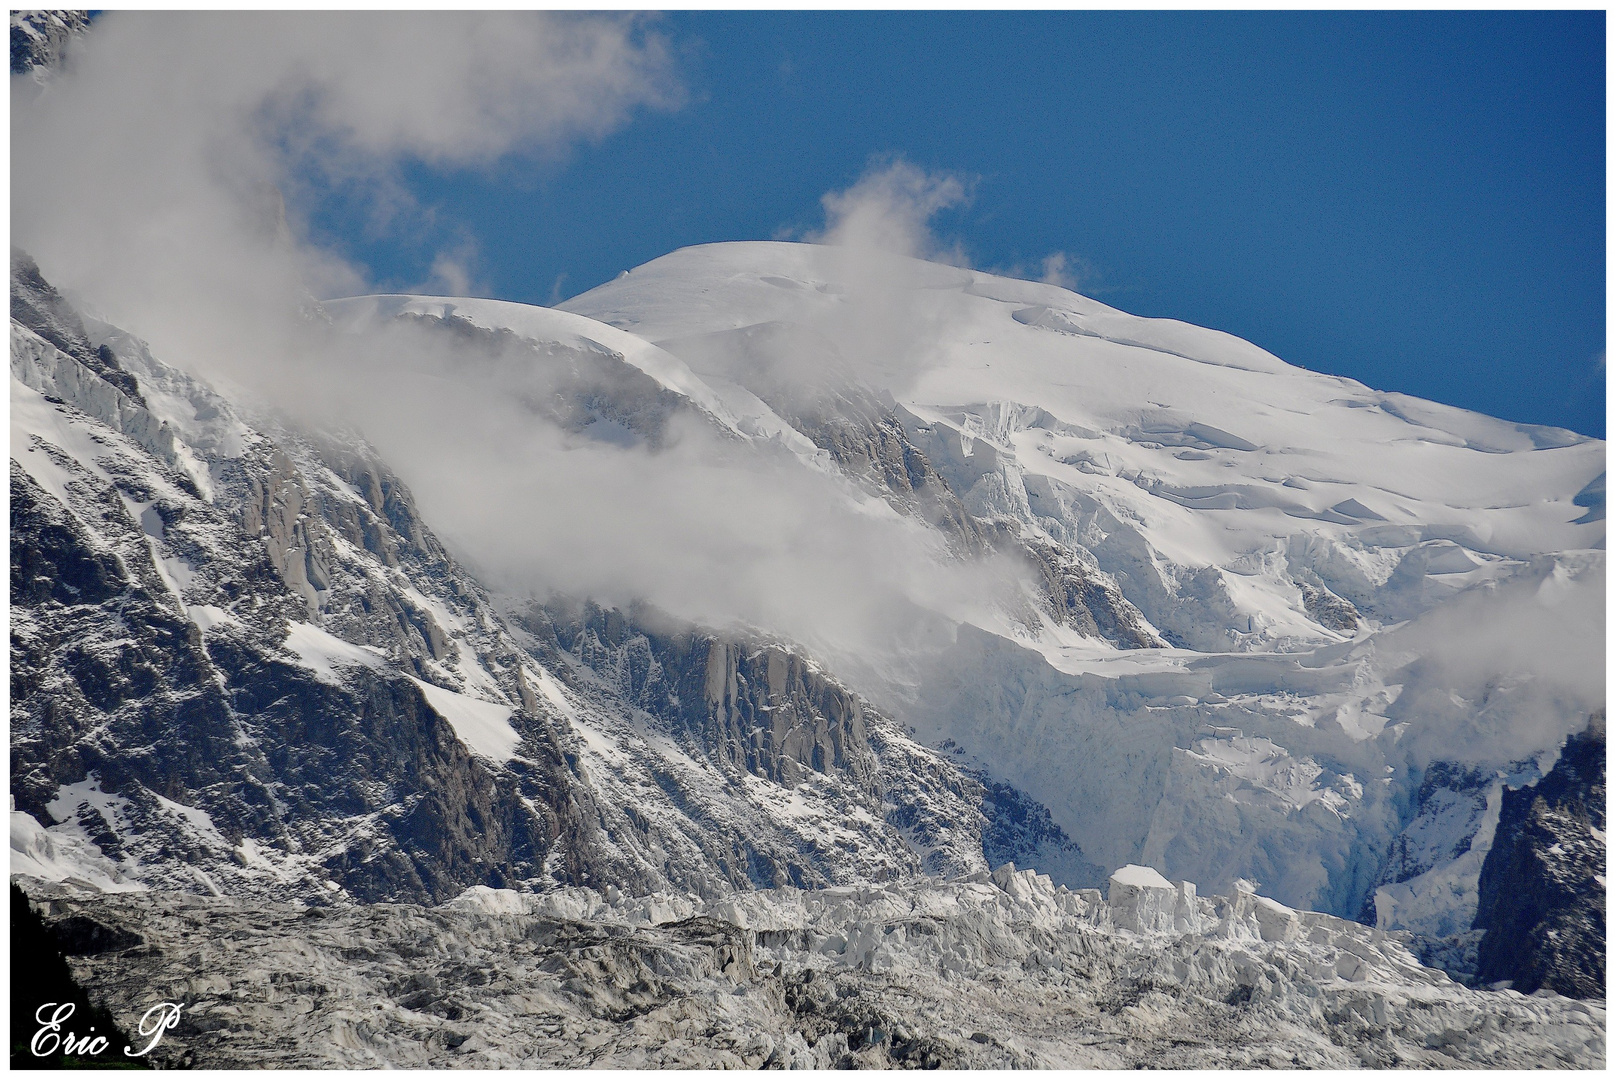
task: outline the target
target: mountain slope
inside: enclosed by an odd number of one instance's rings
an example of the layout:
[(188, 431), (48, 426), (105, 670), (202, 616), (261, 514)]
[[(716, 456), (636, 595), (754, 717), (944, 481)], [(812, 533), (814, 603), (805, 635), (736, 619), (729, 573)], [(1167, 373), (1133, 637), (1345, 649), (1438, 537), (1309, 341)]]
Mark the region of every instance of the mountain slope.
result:
[[(354, 433), (311, 434), (267, 416), (250, 420), (204, 384), (155, 360), (136, 338), (77, 314), (23, 257), (14, 264), (13, 381), (13, 842), (16, 872), (118, 887), (196, 888), (236, 895), (438, 901), (470, 885), (590, 883), (706, 894), (787, 883), (803, 886), (984, 869), (982, 840), (1001, 804), (1027, 814), (1013, 792), (989, 792), (782, 643), (727, 634), (567, 601), (492, 597), (443, 549), (405, 486)], [(580, 429), (599, 421), (599, 409), (653, 438), (671, 411), (690, 407), (616, 354), (553, 343), (572, 364), (549, 400)], [(432, 319), (423, 332), (449, 335), (467, 356), (502, 343)], [(1031, 842), (1085, 864), (1058, 830), (1043, 830)], [(1020, 828), (998, 829), (995, 851), (1015, 858)], [(47, 328), (69, 353), (29, 328)]]
[[(1294, 368), (1234, 337), (1168, 320), (1140, 319), (1056, 287), (830, 246), (750, 243), (688, 248), (653, 261), (562, 305), (662, 345), (703, 378), (738, 381), (781, 409), (849, 382), (891, 397), (909, 439), (971, 516), (1098, 572), (1171, 648), (1117, 654), (1098, 641), (1051, 632), (967, 634), (906, 686), (874, 691), (933, 744), (946, 739), (1049, 806), (1057, 822), (1100, 862), (1144, 861), (1219, 889), (1243, 875), (1264, 881), (1285, 901), (1350, 914), (1371, 894), (1399, 835), (1422, 827), (1413, 797), (1430, 769), (1483, 770), (1493, 790), (1532, 779), (1533, 765), (1603, 703), (1603, 443), (1557, 429), (1517, 425)], [(1473, 917), (1479, 855), (1443, 879), (1484, 822), (1475, 817), (1388, 919), (1430, 933)]]
[[(1489, 817), (1471, 814), (1417, 875), (1393, 865), (1436, 808), (1417, 798), (1428, 775), (1474, 773), (1487, 801), (1538, 774), (1534, 763), (1603, 700), (1598, 681), (1570, 670), (1597, 666), (1603, 569), (1602, 444), (1565, 431), (1515, 425), (1296, 369), (1227, 334), (1125, 314), (1055, 287), (844, 249), (790, 244), (722, 244), (674, 252), (567, 303), (565, 312), (461, 298), (379, 297), (332, 302), (339, 322), (357, 331), (403, 315), (515, 348), (495, 385), (590, 406), (544, 415), (576, 432), (658, 449), (671, 415), (686, 415), (780, 471), (840, 475), (848, 505), (874, 497), (933, 536), (938, 565), (967, 565), (1011, 554), (1020, 583), (969, 617), (935, 605), (921, 646), (819, 635), (810, 650), (930, 745), (1043, 803), (1093, 866), (1143, 860), (1216, 889), (1253, 877), (1287, 901), (1443, 937), (1468, 931)], [(620, 360), (648, 389), (547, 375), (559, 350)]]

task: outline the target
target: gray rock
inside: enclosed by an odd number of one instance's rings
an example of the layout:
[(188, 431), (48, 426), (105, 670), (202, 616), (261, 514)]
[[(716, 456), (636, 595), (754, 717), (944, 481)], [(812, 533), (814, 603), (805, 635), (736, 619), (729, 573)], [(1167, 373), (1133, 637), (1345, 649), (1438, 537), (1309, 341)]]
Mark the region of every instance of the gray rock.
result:
[(1587, 730), (1568, 739), (1554, 768), (1538, 783), (1505, 793), (1496, 837), (1482, 868), (1475, 928), (1485, 931), (1477, 950), (1477, 978), (1483, 985), (1503, 981), (1524, 994), (1546, 989), (1575, 998), (1605, 998), (1606, 857), (1605, 828), (1605, 719), (1602, 712), (1593, 717)]

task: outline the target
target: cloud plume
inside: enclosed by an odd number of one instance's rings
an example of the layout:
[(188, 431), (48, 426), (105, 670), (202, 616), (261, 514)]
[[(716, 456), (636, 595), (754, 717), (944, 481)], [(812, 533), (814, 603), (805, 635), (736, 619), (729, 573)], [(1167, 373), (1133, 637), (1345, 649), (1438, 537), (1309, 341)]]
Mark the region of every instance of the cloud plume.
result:
[(957, 253), (942, 250), (930, 228), (931, 220), (941, 211), (967, 203), (970, 197), (966, 180), (949, 173), (929, 173), (902, 159), (876, 161), (852, 187), (824, 195), (821, 200), (826, 216), (826, 229), (808, 238), (814, 242), (925, 259), (945, 256), (944, 261), (964, 261), (945, 257)]
[[(677, 102), (678, 88), (664, 46), (632, 19), (536, 15), (113, 14), (98, 20), (74, 66), (37, 98), (14, 98), (14, 233), (51, 278), (104, 318), (149, 340), (157, 357), (254, 396), (311, 427), (356, 426), (414, 491), (429, 521), (476, 571), (509, 590), (589, 595), (617, 605), (644, 599), (680, 617), (761, 627), (840, 655), (914, 647), (958, 617), (992, 618), (978, 599), (1003, 585), (1003, 567), (951, 565), (936, 535), (831, 475), (740, 449), (690, 412), (677, 413), (660, 443), (584, 435), (531, 406), (554, 398), (541, 357), (525, 346), (479, 358), (427, 325), (390, 325), (353, 335), (308, 317), (315, 297), (368, 292), (364, 271), (298, 238), (297, 206), (333, 189), (365, 199), (379, 228), (410, 208), (398, 177), (401, 164), (481, 165), (512, 151), (551, 153), (619, 126), (635, 109)], [(827, 236), (857, 260), (932, 253), (928, 220), (965, 197), (964, 183), (898, 162), (827, 198)], [(457, 295), (473, 288), (474, 245), (440, 252), (432, 268), (437, 286)], [(873, 317), (853, 338), (896, 354), (893, 323)], [(871, 290), (870, 303), (896, 303), (895, 294)]]
[(183, 365), (270, 364), (288, 345), (283, 316), (307, 297), (363, 291), (363, 270), (309, 244), (265, 244), (278, 229), (265, 190), (286, 191), (294, 208), (310, 192), (342, 190), (384, 221), (411, 203), (397, 170), (410, 160), (440, 166), (482, 166), (511, 151), (557, 154), (574, 140), (598, 137), (625, 122), (636, 108), (674, 104), (681, 94), (664, 44), (634, 19), (533, 13), (200, 13), (110, 12), (97, 20), (67, 70), (41, 94), (13, 93), (12, 241), (32, 252), (48, 276)]

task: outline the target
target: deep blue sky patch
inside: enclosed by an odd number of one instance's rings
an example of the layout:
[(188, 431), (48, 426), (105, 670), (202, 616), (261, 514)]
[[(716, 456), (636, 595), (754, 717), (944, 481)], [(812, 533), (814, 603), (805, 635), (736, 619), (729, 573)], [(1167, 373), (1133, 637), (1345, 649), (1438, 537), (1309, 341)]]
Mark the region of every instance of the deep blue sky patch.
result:
[(378, 231), (355, 199), (304, 205), (313, 235), (367, 266), (383, 288), (422, 283), (438, 251), (461, 248), (480, 291), (508, 299), (552, 304), (681, 245), (802, 233), (823, 225), (819, 196), (849, 186), (880, 155), (975, 179), (973, 202), (933, 222), (944, 242), (958, 242), (973, 266), (1037, 276), (1044, 256), (1065, 251), (1082, 291), (1134, 313), (1178, 318), (1236, 333), (1299, 365), (1517, 420), (1605, 435), (1605, 13), (703, 13), (663, 15), (653, 27), (671, 42), (690, 99), (676, 111), (643, 113), (608, 138), (555, 159), (508, 158), (487, 171), (408, 170), (406, 182), (429, 212)]

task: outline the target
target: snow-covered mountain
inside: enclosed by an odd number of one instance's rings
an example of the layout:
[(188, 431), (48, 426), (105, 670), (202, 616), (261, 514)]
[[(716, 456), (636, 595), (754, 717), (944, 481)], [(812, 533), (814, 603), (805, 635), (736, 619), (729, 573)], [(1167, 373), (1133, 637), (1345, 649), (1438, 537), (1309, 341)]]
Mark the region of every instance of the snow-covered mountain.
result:
[[(313, 435), (242, 416), (235, 406), (111, 326), (84, 319), (19, 255), (13, 275), (13, 835), (16, 872), (115, 887), (194, 887), (234, 895), (440, 901), (471, 884), (596, 885), (719, 896), (737, 888), (825, 884), (986, 870), (985, 856), (1027, 859), (1037, 853), (1097, 874), (1036, 803), (929, 750), (785, 641), (713, 632), (643, 610), (604, 609), (584, 598), (493, 597), (445, 552), (399, 479), (352, 433)], [(619, 404), (641, 388), (622, 359), (599, 353), (575, 399)]]
[[(852, 487), (937, 535), (936, 558), (959, 563), (1012, 552), (1022, 562), (1021, 594), (984, 597), (981, 619), (949, 619), (948, 644), (932, 649), (840, 647), (832, 635), (807, 642), (856, 686), (934, 745), (1042, 801), (1094, 870), (1138, 859), (1217, 889), (1254, 878), (1284, 901), (1447, 938), (1469, 931), (1482, 859), (1503, 790), (1543, 774), (1562, 742), (1602, 705), (1603, 443), (1560, 430), (1512, 424), (1291, 367), (1238, 338), (1169, 321), (1137, 318), (1056, 287), (849, 249), (781, 243), (714, 245), (672, 253), (552, 310), (465, 298), (379, 297), (328, 305), (350, 327), (401, 316), (621, 356), (673, 402), (740, 443), (811, 472), (833, 466)], [(576, 431), (621, 430), (655, 445), (661, 422), (642, 411), (572, 417)]]
[(11, 75), (26, 74), (37, 80), (45, 80), (60, 63), (68, 46), (89, 28), (88, 12), (71, 10), (54, 11), (12, 11), (10, 19), (10, 59)]
[[(1243, 875), (1261, 881), (1284, 901), (1352, 916), (1367, 901), (1382, 924), (1443, 934), (1469, 925), (1475, 878), (1503, 785), (1535, 777), (1603, 702), (1604, 444), (1570, 432), (1508, 423), (1292, 367), (1244, 341), (1185, 324), (1134, 317), (1057, 287), (845, 249), (793, 244), (727, 244), (680, 250), (563, 305), (655, 342), (716, 383), (737, 382), (789, 417), (832, 366), (891, 398), (890, 414), (980, 527), (1047, 551), (1115, 592), (1167, 648), (1046, 624), (1024, 633), (962, 625), (953, 646), (886, 700), (930, 742), (948, 740), (1051, 808), (1054, 819), (1101, 866), (1139, 859), (1221, 890)], [(1467, 819), (1413, 798), (1427, 780), (1462, 765), (1487, 809)], [(1420, 865), (1389, 863), (1395, 840), (1414, 838), (1439, 852)]]
[[(1603, 708), (1604, 444), (1569, 432), (1508, 423), (1297, 369), (1228, 334), (1128, 315), (1057, 287), (851, 249), (760, 242), (682, 249), (553, 309), (475, 298), (379, 296), (327, 301), (308, 313), (329, 357), (364, 357), (331, 379), (369, 390), (335, 426), (167, 364), (131, 333), (83, 314), (19, 252), (12, 273), (12, 871), (52, 894), (201, 891), (241, 904), (447, 903), (473, 886), (618, 903), (654, 895), (681, 919), (746, 892), (905, 883), (924, 904), (1010, 860), (1048, 876), (1049, 903), (1109, 934), (1177, 932), (1091, 914), (1118, 867), (1137, 863), (1214, 893), (1370, 922), (1466, 980), (1500, 952), (1498, 886), (1538, 856), (1517, 822), (1490, 864), (1501, 812)], [(1598, 783), (1599, 825), (1553, 825), (1581, 846), (1542, 895), (1592, 947), (1589, 874), (1603, 874), (1602, 781), (1576, 775), (1578, 807)], [(575, 528), (588, 560), (546, 519), (599, 512)], [(619, 521), (615, 492), (637, 493), (647, 505)], [(1320, 946), (1357, 953), (1335, 922)], [(695, 561), (729, 535), (716, 568)], [(1532, 901), (1508, 925), (1535, 925)]]

